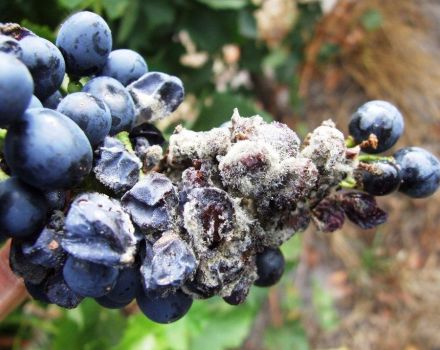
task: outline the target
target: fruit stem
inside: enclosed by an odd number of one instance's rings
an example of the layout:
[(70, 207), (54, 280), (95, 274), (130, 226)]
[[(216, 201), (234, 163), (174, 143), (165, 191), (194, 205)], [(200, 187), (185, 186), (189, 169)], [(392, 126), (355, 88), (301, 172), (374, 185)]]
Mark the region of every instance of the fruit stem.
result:
[(352, 189), (356, 187), (357, 183), (357, 181), (352, 177), (347, 177), (346, 179), (342, 180), (339, 184), (339, 186), (345, 189)]
[(0, 251), (0, 322), (4, 319), (28, 297), (24, 284), (22, 279), (17, 277), (10, 269), (9, 262), (10, 240), (7, 241)]
[(346, 140), (345, 139), (345, 144), (347, 148), (352, 148), (356, 146), (357, 145), (353, 137), (352, 136), (348, 136)]
[(394, 158), (391, 156), (383, 156), (368, 154), (362, 154), (358, 156), (358, 160), (361, 162), (370, 163), (368, 162), (387, 161), (393, 163), (395, 162)]

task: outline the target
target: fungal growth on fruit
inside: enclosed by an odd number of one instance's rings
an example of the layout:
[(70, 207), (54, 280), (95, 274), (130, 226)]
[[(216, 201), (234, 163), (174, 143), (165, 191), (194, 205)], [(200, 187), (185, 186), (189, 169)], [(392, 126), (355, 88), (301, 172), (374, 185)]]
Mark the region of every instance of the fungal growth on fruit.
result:
[[(408, 147), (398, 150), (392, 158), (377, 155), (393, 146), (403, 131), (403, 118), (397, 108), (385, 101), (370, 101), (354, 113), (349, 123), (351, 137), (347, 139), (331, 120), (324, 121), (301, 141), (295, 131), (280, 122), (267, 122), (259, 116), (244, 117), (235, 109), (229, 122), (220, 127), (198, 133), (178, 125), (168, 141), (151, 122), (167, 117), (178, 108), (184, 97), (183, 83), (179, 78), (160, 72), (148, 72), (146, 63), (136, 52), (129, 50), (112, 50), (112, 40), (108, 26), (101, 17), (89, 12), (78, 12), (61, 25), (56, 42), (59, 49), (19, 26), (13, 28), (24, 35), (0, 36), (0, 57), (6, 68), (0, 66), (0, 127), (1, 166), (10, 177), (0, 183), (0, 240), (12, 238), (10, 261), (12, 270), (21, 277), (33, 299), (73, 309), (86, 297), (91, 297), (104, 307), (121, 308), (136, 300), (142, 312), (155, 322), (166, 323), (178, 320), (188, 312), (194, 300), (219, 296), (232, 306), (243, 303), (253, 285), (265, 288), (278, 282), (284, 272), (284, 259), (279, 246), (313, 223), (322, 233), (341, 229), (347, 219), (366, 230), (386, 222), (387, 215), (377, 204), (375, 197), (399, 191), (411, 197), (420, 198), (433, 194), (440, 186), (440, 162), (433, 154), (419, 147)], [(60, 86), (65, 67), (73, 86), (83, 91), (60, 96)], [(95, 74), (83, 87), (78, 77)], [(59, 65), (38, 66), (54, 58)], [(34, 62), (28, 59), (34, 53), (40, 60)], [(124, 59), (134, 68), (128, 71)]]

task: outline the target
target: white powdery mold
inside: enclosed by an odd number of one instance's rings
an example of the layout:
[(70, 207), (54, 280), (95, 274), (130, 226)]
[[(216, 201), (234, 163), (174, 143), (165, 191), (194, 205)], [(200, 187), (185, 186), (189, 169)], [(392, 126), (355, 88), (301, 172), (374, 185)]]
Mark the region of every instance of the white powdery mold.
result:
[(239, 192), (242, 196), (253, 198), (261, 194), (266, 184), (272, 180), (271, 173), (271, 169), (277, 165), (280, 161), (279, 154), (269, 145), (262, 142), (245, 140), (235, 143), (224, 157), (218, 157), (220, 175), (224, 186)]
[(275, 121), (269, 124), (265, 122), (260, 116), (255, 116), (248, 118), (240, 117), (237, 110), (234, 110), (234, 114), (232, 118), (232, 138), (233, 142), (244, 140), (263, 142), (273, 147), (279, 153), (281, 158), (294, 157), (299, 153), (300, 141), (296, 133), (286, 125)]
[(334, 123), (330, 120), (322, 122), (322, 125), (315, 129), (309, 136), (307, 141), (308, 143), (306, 147), (301, 151), (301, 155), (312, 160), (319, 169), (327, 173), (334, 173), (340, 165), (345, 164), (346, 160), (346, 148), (344, 134), (336, 128)]
[(210, 160), (215, 159), (216, 156), (227, 154), (231, 144), (230, 139), (230, 131), (226, 128), (215, 128), (205, 132), (196, 132), (179, 127), (177, 127), (175, 133), (170, 137), (167, 161), (169, 165), (176, 166), (184, 166), (190, 164), (194, 160)]
[(147, 148), (143, 156), (143, 164), (146, 168), (150, 169), (159, 164), (163, 157), (163, 150), (161, 146), (157, 145), (154, 145)]

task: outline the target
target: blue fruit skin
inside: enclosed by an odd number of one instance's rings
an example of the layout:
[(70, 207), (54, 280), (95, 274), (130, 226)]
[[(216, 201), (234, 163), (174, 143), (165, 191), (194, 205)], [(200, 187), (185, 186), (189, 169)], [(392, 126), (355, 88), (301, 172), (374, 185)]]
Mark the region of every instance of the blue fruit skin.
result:
[(363, 151), (368, 153), (375, 154), (383, 152), (392, 147), (397, 141), (401, 135), (404, 129), (404, 122), (401, 114), (396, 107), (385, 101), (376, 100), (365, 103), (352, 115), (349, 125), (349, 132), (357, 144), (369, 138), (370, 134), (376, 135), (378, 142), (377, 148), (367, 147), (362, 148)]
[(415, 147), (409, 147), (398, 150), (393, 156), (400, 167), (400, 171), (402, 178), (402, 182), (399, 188), (399, 191), (413, 198), (423, 198), (432, 195), (438, 188), (440, 184), (440, 162), (435, 156), (423, 148)]
[(64, 279), (62, 270), (58, 270), (48, 277), (45, 283), (44, 290), (46, 292), (46, 296), (50, 303), (53, 303), (64, 308), (71, 309), (77, 307), (83, 299), (79, 294), (74, 292), (68, 285)]
[(116, 283), (113, 288), (105, 297), (108, 301), (112, 301), (117, 304), (124, 305), (128, 304), (135, 298), (139, 291), (141, 287), (139, 270), (137, 266), (132, 266), (120, 270)]
[(46, 39), (30, 35), (21, 39), (20, 44), (23, 50), (22, 61), (28, 68), (32, 75), (35, 86), (34, 93), (39, 99), (43, 100), (51, 95), (60, 87), (64, 77), (65, 71), (65, 64), (63, 56), (56, 46)]
[(165, 324), (177, 321), (187, 313), (192, 305), (193, 299), (179, 290), (174, 293), (167, 296), (163, 297), (153, 292), (146, 293), (142, 291), (137, 295), (137, 303), (142, 312), (151, 320), (155, 322)]
[(67, 196), (65, 191), (59, 191), (53, 190), (55, 191), (49, 191), (44, 194), (50, 211), (57, 210), (63, 210), (66, 202)]
[(264, 251), (256, 256), (256, 262), (258, 279), (253, 283), (257, 286), (262, 287), (268, 287), (273, 285), (277, 283), (280, 279), (284, 271), (285, 262), (282, 254), (279, 248), (275, 249), (271, 248), (266, 248)]
[(103, 141), (110, 131), (112, 121), (110, 111), (106, 104), (99, 99), (91, 95), (84, 92), (78, 92), (67, 95), (59, 104), (57, 108), (57, 111), (67, 116), (71, 119), (83, 130), (93, 147), (94, 147)]
[(4, 127), (20, 117), (29, 105), (32, 97), (34, 86), (31, 74), (25, 65), (12, 55), (0, 52), (0, 127)]
[(0, 52), (2, 52), (8, 54), (14, 55), (16, 58), (21, 60), (23, 53), (23, 51), (21, 47), (19, 42), (11, 37), (4, 35), (0, 35)]
[(89, 93), (104, 102), (109, 107), (112, 119), (112, 123), (110, 131), (111, 136), (123, 131), (129, 131), (132, 129), (135, 115), (134, 114), (134, 106), (133, 101), (128, 92), (120, 82), (115, 79), (108, 77), (99, 77), (92, 79), (83, 87), (83, 91)]
[(30, 102), (27, 108), (27, 109), (36, 108), (43, 108), (43, 105), (39, 99), (34, 95), (33, 94)]
[(57, 90), (53, 94), (48, 97), (43, 101), (42, 102), (44, 107), (47, 108), (51, 109), (56, 110), (59, 104), (63, 98), (62, 94)]
[(112, 49), (112, 38), (110, 29), (105, 20), (93, 12), (83, 11), (75, 14), (70, 17), (62, 24), (57, 36), (56, 44), (64, 56), (66, 63), (66, 69), (67, 73), (77, 76), (85, 76), (97, 73), (102, 69)]
[(399, 188), (401, 181), (401, 177), (399, 167), (395, 164), (385, 160), (381, 160), (369, 164), (371, 169), (366, 169), (361, 171), (362, 181), (362, 189), (366, 192), (375, 196), (381, 196), (389, 194), (395, 191)]
[(21, 238), (28, 238), (38, 234), (43, 227), (45, 223), (47, 211), (47, 207), (45, 199), (42, 193), (19, 180), (18, 178), (12, 177), (0, 183), (0, 228), (1, 234), (8, 237)]
[(114, 301), (111, 299), (106, 295), (103, 295), (105, 296), (95, 298), (95, 301), (100, 305), (106, 308), (111, 309), (120, 309), (130, 304), (131, 302), (131, 300), (127, 302), (118, 302)]
[(136, 80), (149, 71), (148, 70), (147, 64), (140, 54), (130, 49), (119, 49), (111, 52), (102, 70), (99, 75), (102, 76), (106, 76), (114, 78), (120, 82), (125, 86)]
[(91, 146), (83, 131), (70, 119), (62, 114), (52, 110), (44, 109), (30, 109), (23, 114), (22, 118), (10, 127), (7, 134), (4, 147), (5, 159), (13, 174), (34, 187), (44, 190), (51, 190), (68, 189), (80, 183), (91, 170), (93, 157)]
[(63, 276), (68, 286), (76, 293), (85, 297), (100, 297), (110, 292), (116, 282), (118, 275), (118, 269), (113, 267), (101, 265), (86, 261), (77, 259), (71, 256), (69, 256), (63, 268)]

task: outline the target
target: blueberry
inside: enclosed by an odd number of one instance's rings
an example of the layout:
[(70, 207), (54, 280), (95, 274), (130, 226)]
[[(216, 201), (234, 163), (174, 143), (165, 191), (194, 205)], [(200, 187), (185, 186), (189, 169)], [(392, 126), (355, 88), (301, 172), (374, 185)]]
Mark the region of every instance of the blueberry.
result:
[(83, 92), (78, 92), (67, 95), (57, 106), (57, 111), (67, 116), (71, 119), (82, 129), (89, 140), (92, 146), (96, 146), (103, 141), (110, 131), (112, 121), (110, 111), (107, 105), (98, 98)]
[(92, 150), (89, 142), (83, 131), (70, 119), (62, 114), (49, 109), (29, 109), (23, 115), (20, 120), (11, 125), (6, 136), (4, 152), (6, 161), (12, 172), (26, 182), (35, 187), (45, 190), (51, 190), (68, 189), (80, 183), (90, 171), (92, 166)]
[(57, 90), (53, 94), (48, 97), (43, 101), (42, 102), (44, 107), (47, 108), (51, 109), (56, 110), (59, 104), (63, 98), (62, 94)]
[(70, 16), (61, 26), (56, 39), (56, 44), (64, 56), (66, 63), (66, 69), (67, 73), (77, 76), (85, 76), (97, 73), (104, 66), (112, 48), (112, 39), (110, 29), (105, 20), (93, 12), (83, 11)]
[(129, 134), (129, 138), (134, 148), (135, 146), (136, 148), (137, 140), (144, 139), (149, 146), (155, 145), (159, 145), (161, 146), (165, 143), (165, 139), (163, 135), (160, 130), (156, 128), (153, 124), (147, 123), (142, 124), (137, 126), (133, 128)]
[(0, 127), (4, 127), (20, 117), (29, 105), (33, 94), (34, 84), (32, 76), (26, 66), (20, 61), (12, 55), (0, 52)]
[(43, 105), (39, 99), (34, 95), (33, 94), (30, 102), (27, 108), (27, 109), (36, 108), (43, 108)]
[(29, 238), (35, 236), (43, 227), (45, 223), (47, 211), (47, 205), (44, 197), (42, 193), (21, 181), (18, 178), (12, 177), (0, 183), (0, 230), (2, 234), (8, 237), (21, 238)]
[(127, 302), (117, 302), (111, 299), (106, 295), (105, 295), (101, 297), (94, 298), (97, 303), (103, 307), (110, 309), (120, 309), (130, 304), (132, 300), (131, 300)]
[(19, 42), (13, 38), (9, 36), (3, 35), (0, 34), (0, 52), (10, 54), (21, 60), (23, 53), (23, 51), (21, 47)]
[(57, 191), (58, 190), (52, 190), (54, 191), (49, 191), (44, 194), (50, 211), (57, 210), (63, 210), (66, 204), (67, 197), (66, 192), (61, 190)]
[(374, 134), (378, 140), (377, 149), (370, 146), (361, 148), (363, 151), (374, 154), (384, 152), (393, 146), (402, 134), (404, 127), (403, 117), (396, 107), (385, 101), (376, 100), (365, 103), (352, 115), (349, 125), (349, 131), (356, 143), (360, 143), (365, 140), (368, 140), (370, 134)]
[(111, 137), (106, 137), (103, 144), (99, 147), (96, 152), (94, 172), (98, 181), (99, 181), (107, 187), (117, 193), (123, 193), (129, 190), (138, 182), (140, 173), (141, 162), (137, 157), (126, 150), (122, 142), (115, 138)]
[(92, 79), (83, 87), (83, 91), (89, 93), (104, 102), (109, 107), (112, 120), (110, 135), (114, 135), (122, 131), (130, 131), (133, 125), (135, 115), (134, 112), (134, 105), (132, 99), (122, 84), (118, 81), (109, 77), (99, 77)]
[(369, 163), (359, 171), (361, 186), (363, 190), (375, 196), (381, 196), (389, 194), (397, 190), (401, 182), (401, 177), (399, 167), (395, 163), (384, 160), (381, 160)]
[(399, 191), (413, 198), (423, 198), (432, 195), (438, 188), (440, 184), (440, 162), (435, 156), (423, 148), (415, 147), (409, 147), (398, 150), (393, 156), (400, 167), (402, 182), (399, 188)]
[(45, 289), (46, 289), (46, 285), (45, 281), (42, 282), (38, 284), (34, 284), (27, 281), (25, 281), (25, 286), (27, 291), (33, 299), (42, 302), (46, 303), (50, 303), (50, 301), (47, 296)]
[(256, 262), (258, 279), (253, 283), (257, 286), (262, 287), (268, 287), (273, 285), (277, 283), (281, 278), (284, 271), (285, 261), (282, 253), (279, 248), (265, 248), (264, 251), (256, 255)]
[(61, 243), (64, 249), (70, 254), (77, 258), (109, 266), (124, 266), (133, 263), (136, 250), (136, 239), (134, 235), (134, 228), (131, 222), (128, 214), (124, 212), (118, 201), (110, 198), (105, 195), (97, 193), (84, 193), (76, 198), (71, 205), (66, 217), (65, 226), (65, 233)]
[(151, 247), (147, 242), (146, 247), (146, 254), (140, 270), (143, 278), (145, 290), (147, 291), (154, 290), (158, 291), (173, 288), (175, 289), (182, 286), (185, 281), (196, 271), (197, 263), (194, 254), (188, 245), (175, 233), (168, 231), (163, 234)]
[(178, 106), (182, 103), (184, 96), (184, 89), (182, 81), (178, 78), (161, 72), (150, 72), (145, 74), (137, 80), (126, 87), (131, 95), (135, 104), (136, 110), (136, 125), (140, 124), (144, 122), (148, 122), (164, 118), (176, 110)]
[(98, 264), (83, 260), (77, 259), (71, 256), (69, 256), (63, 268), (63, 276), (68, 286), (76, 293), (84, 297), (100, 297), (110, 292), (116, 282), (118, 275), (118, 268)]
[(169, 178), (164, 175), (159, 173), (151, 172), (140, 180), (134, 187), (123, 196), (121, 200), (124, 207), (130, 214), (133, 220), (143, 232), (147, 232), (151, 230), (158, 231), (163, 231), (172, 228), (174, 216), (178, 202), (176, 189)]
[(141, 291), (137, 297), (137, 302), (142, 312), (151, 320), (155, 322), (164, 324), (174, 322), (183, 317), (189, 310), (194, 300), (179, 290), (164, 297), (163, 297), (153, 292), (146, 293)]
[(102, 299), (96, 301), (99, 303), (108, 301), (108, 303), (112, 302), (116, 305), (120, 305), (124, 306), (128, 304), (135, 298), (139, 291), (141, 287), (139, 270), (138, 266), (134, 265), (129, 267), (120, 270), (114, 286), (110, 292), (105, 295)]
[(71, 309), (77, 307), (84, 298), (78, 294), (71, 289), (66, 282), (63, 276), (63, 272), (62, 271), (56, 271), (51, 275), (47, 279), (45, 283), (45, 290), (47, 298), (49, 302), (55, 304), (64, 308)]
[(27, 66), (33, 77), (35, 88), (34, 94), (40, 99), (44, 100), (55, 92), (60, 87), (64, 77), (65, 71), (65, 64), (63, 56), (56, 46), (49, 41), (43, 38), (37, 36), (29, 35), (20, 40), (20, 44), (23, 50), (22, 62)]
[(110, 53), (104, 66), (99, 75), (112, 77), (119, 81), (125, 86), (136, 80), (146, 73), (147, 73), (148, 69), (146, 62), (137, 52), (127, 49), (119, 49), (113, 51)]

